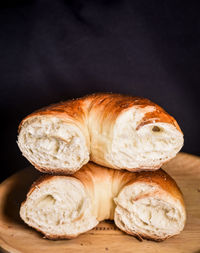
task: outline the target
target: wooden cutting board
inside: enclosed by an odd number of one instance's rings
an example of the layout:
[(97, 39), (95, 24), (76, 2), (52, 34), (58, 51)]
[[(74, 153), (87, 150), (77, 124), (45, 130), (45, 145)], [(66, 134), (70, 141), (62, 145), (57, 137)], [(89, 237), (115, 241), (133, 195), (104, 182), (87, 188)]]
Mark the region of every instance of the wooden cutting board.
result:
[(72, 240), (67, 240), (51, 241), (43, 238), (41, 234), (30, 228), (22, 222), (19, 216), (19, 208), (21, 203), (25, 198), (26, 193), (32, 182), (39, 176), (39, 172), (32, 168), (25, 169), (15, 174), (3, 182), (0, 186), (0, 245), (3, 252), (22, 253), (47, 253), (56, 252), (54, 253), (73, 252), (125, 252), (149, 253), (156, 252), (160, 253), (179, 252), (183, 253), (185, 252), (200, 253), (200, 158), (189, 154), (180, 153), (163, 168), (176, 180), (182, 191), (184, 196), (187, 210), (187, 221), (185, 229), (182, 233), (163, 242), (154, 242), (145, 240), (141, 242), (131, 236), (124, 233), (117, 229), (115, 225), (111, 222), (102, 222), (94, 229)]

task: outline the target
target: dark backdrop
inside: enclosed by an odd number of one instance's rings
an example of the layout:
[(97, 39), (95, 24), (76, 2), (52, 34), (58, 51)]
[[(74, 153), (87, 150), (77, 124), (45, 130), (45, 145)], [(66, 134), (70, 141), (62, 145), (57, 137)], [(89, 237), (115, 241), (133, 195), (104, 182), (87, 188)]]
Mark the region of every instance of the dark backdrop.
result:
[(16, 143), (17, 133), (17, 127), (21, 119), (32, 111), (48, 104), (98, 91), (109, 91), (147, 97), (162, 106), (177, 119), (185, 135), (185, 143), (183, 151), (199, 155), (200, 138), (199, 131), (200, 116), (199, 112), (200, 58), (200, 25), (199, 6), (191, 1), (122, 1), (118, 0), (86, 1), (69, 0), (57, 1), (16, 1), (15, 2), (3, 1), (7, 4), (1, 5), (0, 14), (0, 64), (1, 132), (1, 180), (15, 171), (25, 167), (29, 164), (21, 155)]

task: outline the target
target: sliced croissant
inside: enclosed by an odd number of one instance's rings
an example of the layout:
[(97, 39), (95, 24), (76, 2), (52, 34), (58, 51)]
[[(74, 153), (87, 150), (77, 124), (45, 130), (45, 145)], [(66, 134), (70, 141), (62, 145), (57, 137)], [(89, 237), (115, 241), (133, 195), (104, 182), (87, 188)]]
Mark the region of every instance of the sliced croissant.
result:
[(72, 238), (93, 228), (101, 221), (107, 219), (113, 219), (118, 228), (129, 234), (142, 238), (146, 238), (159, 241), (180, 233), (183, 230), (186, 218), (185, 208), (181, 192), (173, 179), (161, 169), (153, 172), (137, 172), (133, 173), (126, 171), (119, 171), (99, 166), (90, 162), (72, 176), (43, 176), (31, 187), (26, 200), (21, 206), (20, 213), (21, 218), (30, 226), (42, 232), (49, 239)]
[(175, 119), (165, 112), (162, 108), (148, 100), (143, 98), (133, 97), (117, 94), (94, 94), (82, 98), (61, 103), (44, 108), (27, 116), (21, 123), (19, 127), (18, 145), (24, 156), (38, 169), (43, 172), (73, 173), (79, 169), (90, 160), (100, 165), (116, 169), (126, 169), (130, 171), (151, 170), (156, 170), (164, 163), (174, 157), (181, 148), (183, 144), (183, 135)]

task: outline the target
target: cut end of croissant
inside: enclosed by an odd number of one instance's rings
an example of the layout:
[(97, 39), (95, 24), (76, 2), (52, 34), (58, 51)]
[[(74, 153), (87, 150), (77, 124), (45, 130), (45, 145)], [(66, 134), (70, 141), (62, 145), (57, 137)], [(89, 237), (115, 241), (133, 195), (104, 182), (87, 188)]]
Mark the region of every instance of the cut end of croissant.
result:
[(18, 137), (18, 144), (21, 151), (24, 156), (36, 167), (41, 171), (46, 172), (73, 173), (80, 168), (89, 161), (89, 153), (85, 139), (85, 138), (79, 128), (73, 124), (69, 124), (61, 119), (54, 116), (35, 116), (28, 119), (24, 122)]
[[(117, 120), (114, 129), (114, 135), (112, 144), (110, 150), (107, 154), (106, 158), (109, 163), (115, 168), (124, 168), (131, 171), (138, 171), (142, 169), (149, 170), (154, 170), (160, 168), (162, 164), (166, 162), (175, 156), (179, 152), (183, 145), (183, 134), (172, 124), (161, 122), (156, 122), (152, 119), (145, 123), (144, 119), (146, 114), (154, 112), (155, 108), (151, 106), (144, 108), (133, 108), (122, 114)], [(143, 123), (140, 123), (142, 119)]]
[(30, 190), (27, 200), (21, 205), (20, 214), (21, 218), (30, 226), (36, 229), (44, 234), (46, 238), (52, 239), (73, 238), (82, 233), (91, 229), (96, 226), (98, 222), (91, 212), (92, 208), (91, 200), (88, 196), (81, 182), (75, 178), (56, 176), (51, 178), (43, 181), (46, 183), (40, 183), (38, 187), (37, 186), (33, 188), (33, 191)]
[(122, 230), (129, 234), (131, 234), (141, 238), (151, 239), (159, 241), (165, 240), (165, 239), (180, 233), (183, 229), (185, 224), (186, 217), (185, 208), (179, 200), (173, 198), (156, 185), (143, 183), (134, 183), (134, 184), (127, 186), (123, 189), (115, 200), (117, 206), (115, 210), (114, 220), (116, 225)]

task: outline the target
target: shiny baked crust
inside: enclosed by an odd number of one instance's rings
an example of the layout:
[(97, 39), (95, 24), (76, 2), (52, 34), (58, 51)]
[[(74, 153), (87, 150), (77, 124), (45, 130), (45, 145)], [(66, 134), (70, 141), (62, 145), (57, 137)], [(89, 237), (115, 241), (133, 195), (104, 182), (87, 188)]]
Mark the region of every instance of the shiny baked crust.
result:
[(166, 112), (159, 106), (145, 98), (133, 97), (119, 94), (99, 93), (49, 106), (35, 112), (27, 116), (20, 124), (19, 128), (18, 145), (24, 156), (39, 170), (43, 172), (70, 174), (75, 172), (90, 160), (100, 165), (116, 169), (126, 169), (130, 171), (153, 170), (160, 168), (162, 164), (174, 157), (179, 151), (183, 145), (183, 135), (175, 119)]
[(107, 219), (113, 220), (118, 227), (125, 232), (141, 239), (145, 238), (158, 241), (164, 240), (172, 236), (180, 233), (183, 229), (185, 224), (186, 216), (185, 206), (181, 192), (174, 180), (165, 172), (161, 169), (156, 171), (144, 172), (136, 172), (132, 173), (127, 171), (110, 169), (100, 166), (90, 162), (78, 171), (72, 176), (59, 176), (47, 175), (43, 176), (33, 184), (27, 195), (27, 198), (21, 206), (20, 213), (21, 218), (30, 226), (41, 232), (49, 239), (56, 239), (73, 238), (93, 228), (101, 221)]

